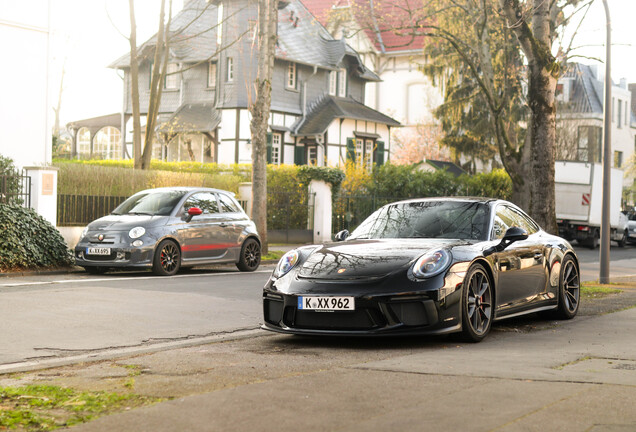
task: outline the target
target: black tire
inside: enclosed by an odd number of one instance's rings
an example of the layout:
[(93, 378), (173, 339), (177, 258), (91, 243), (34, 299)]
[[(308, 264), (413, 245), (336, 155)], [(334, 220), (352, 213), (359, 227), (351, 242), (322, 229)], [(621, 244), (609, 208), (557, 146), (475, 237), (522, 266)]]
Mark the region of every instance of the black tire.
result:
[(462, 338), (469, 342), (479, 342), (485, 338), (489, 332), (492, 324), (492, 319), (494, 315), (494, 294), (493, 285), (484, 267), (480, 264), (473, 264), (469, 269), (465, 277), (462, 289), (461, 314), (462, 312)]
[(259, 266), (261, 261), (261, 248), (259, 243), (253, 238), (248, 238), (243, 244), (241, 248), (239, 260), (236, 264), (237, 267), (240, 271), (249, 272), (255, 271)]
[(86, 272), (92, 275), (100, 275), (105, 273), (108, 269), (109, 268), (104, 267), (94, 266), (86, 266), (84, 268)]
[(155, 250), (152, 270), (154, 274), (161, 276), (171, 276), (175, 274), (179, 271), (181, 264), (181, 255), (179, 247), (173, 240), (163, 240)]
[(626, 229), (623, 234), (623, 236), (621, 240), (617, 242), (619, 248), (624, 248), (627, 242), (628, 232), (628, 230)]
[(575, 317), (578, 311), (580, 300), (580, 283), (579, 270), (574, 259), (571, 255), (567, 255), (562, 262), (559, 279), (559, 291), (558, 306), (555, 314), (555, 318), (560, 319), (571, 319)]
[(592, 237), (587, 240), (587, 247), (593, 250), (595, 249), (599, 246), (600, 238), (600, 234), (598, 229), (594, 229), (592, 235)]

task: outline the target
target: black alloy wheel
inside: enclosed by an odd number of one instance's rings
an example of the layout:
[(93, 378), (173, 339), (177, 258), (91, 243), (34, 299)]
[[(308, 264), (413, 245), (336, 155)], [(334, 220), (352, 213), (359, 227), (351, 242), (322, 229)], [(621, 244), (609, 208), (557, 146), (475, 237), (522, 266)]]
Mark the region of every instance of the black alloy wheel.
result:
[(250, 272), (254, 271), (259, 267), (261, 260), (261, 251), (260, 244), (253, 238), (248, 238), (243, 244), (240, 254), (239, 260), (236, 265), (239, 270), (246, 272)]
[(466, 275), (463, 285), (462, 298), (462, 334), (465, 340), (472, 342), (479, 342), (485, 338), (489, 332), (492, 324), (494, 301), (493, 288), (489, 277), (484, 267), (480, 264), (474, 264), (470, 268)]
[(562, 262), (559, 287), (559, 300), (558, 307), (556, 312), (557, 318), (564, 319), (571, 319), (577, 314), (580, 302), (580, 281), (578, 268), (574, 259), (571, 255), (567, 255)]
[(153, 273), (162, 276), (170, 276), (176, 274), (180, 268), (181, 264), (181, 254), (178, 246), (173, 240), (163, 240), (156, 249), (153, 264)]

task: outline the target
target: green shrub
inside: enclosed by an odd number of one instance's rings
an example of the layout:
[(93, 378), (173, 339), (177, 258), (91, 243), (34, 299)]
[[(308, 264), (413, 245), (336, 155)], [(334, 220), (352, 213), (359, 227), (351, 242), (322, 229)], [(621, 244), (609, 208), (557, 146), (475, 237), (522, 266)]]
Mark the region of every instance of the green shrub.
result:
[(0, 272), (12, 269), (46, 267), (54, 267), (67, 266), (73, 264), (73, 256), (60, 233), (47, 221), (33, 210), (13, 204), (0, 204)]
[(461, 177), (460, 180), (463, 184), (464, 188), (463, 193), (468, 196), (488, 197), (509, 200), (512, 194), (512, 182), (509, 176), (504, 169), (498, 169), (488, 173), (483, 173), (470, 176), (466, 175)]
[(18, 173), (15, 167), (12, 159), (0, 155), (0, 202), (12, 202), (17, 204), (21, 204), (21, 199), (19, 199), (17, 195), (20, 191), (20, 181), (18, 177)]

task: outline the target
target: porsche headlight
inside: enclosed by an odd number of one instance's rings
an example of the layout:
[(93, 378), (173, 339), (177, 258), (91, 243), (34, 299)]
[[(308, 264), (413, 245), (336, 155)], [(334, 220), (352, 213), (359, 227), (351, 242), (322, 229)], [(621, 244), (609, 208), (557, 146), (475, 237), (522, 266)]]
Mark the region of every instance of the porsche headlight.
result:
[(428, 278), (438, 275), (447, 268), (451, 260), (450, 253), (444, 249), (440, 249), (426, 253), (416, 260), (412, 268), (412, 273), (417, 279)]
[(299, 261), (299, 254), (297, 250), (293, 250), (286, 253), (280, 260), (274, 272), (274, 277), (281, 277), (288, 273)]
[(145, 228), (143, 227), (135, 227), (129, 231), (129, 235), (131, 239), (135, 239), (140, 237), (145, 234)]

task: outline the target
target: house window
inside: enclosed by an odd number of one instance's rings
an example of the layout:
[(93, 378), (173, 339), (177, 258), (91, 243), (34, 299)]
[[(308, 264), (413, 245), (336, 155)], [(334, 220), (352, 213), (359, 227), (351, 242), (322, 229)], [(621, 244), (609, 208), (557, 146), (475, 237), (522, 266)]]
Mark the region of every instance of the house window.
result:
[(90, 140), (91, 136), (90, 131), (87, 127), (81, 127), (77, 133), (77, 151), (80, 156), (90, 156)]
[(623, 164), (623, 152), (619, 151), (614, 151), (614, 168), (621, 168)]
[(577, 153), (577, 160), (584, 162), (601, 162), (602, 128), (594, 126), (578, 126)]
[(338, 96), (341, 97), (345, 97), (346, 95), (347, 78), (346, 71), (347, 70), (343, 69), (339, 71), (338, 72)]
[(216, 27), (217, 35), (216, 42), (218, 47), (220, 46), (222, 42), (223, 12), (223, 3), (218, 4), (217, 15), (217, 29)]
[(291, 89), (295, 89), (296, 87), (296, 81), (297, 75), (296, 64), (292, 62), (290, 62), (288, 66), (287, 74), (286, 87)]
[(232, 57), (228, 57), (227, 60), (227, 82), (233, 82), (234, 78), (234, 62)]
[(207, 85), (210, 89), (216, 87), (216, 75), (217, 67), (216, 62), (215, 62), (210, 61), (208, 65), (208, 74)]
[(281, 145), (282, 137), (280, 133), (275, 133), (273, 134), (272, 135), (272, 144), (271, 163), (276, 165), (280, 165)]
[(165, 78), (164, 83), (164, 89), (178, 89), (178, 65), (175, 63), (171, 63), (167, 65)]
[(308, 147), (308, 165), (315, 166), (319, 165), (318, 164), (318, 155), (317, 146), (310, 146), (312, 147)]
[(95, 135), (93, 153), (105, 159), (120, 159), (121, 155), (121, 135), (119, 129), (111, 126), (107, 126), (99, 130)]
[(367, 139), (366, 141), (365, 139), (364, 159), (364, 163), (365, 167), (370, 168), (372, 167), (373, 159), (373, 149), (374, 145), (373, 140), (369, 139)]
[(360, 166), (363, 164), (364, 148), (364, 140), (360, 139), (356, 139), (355, 155), (356, 159), (356, 164)]
[(331, 71), (329, 74), (329, 94), (333, 96), (334, 96), (338, 93), (337, 92), (338, 75), (337, 71)]
[(618, 100), (618, 108), (617, 123), (617, 127), (620, 128), (621, 128), (622, 117), (622, 110), (623, 104), (621, 100)]

